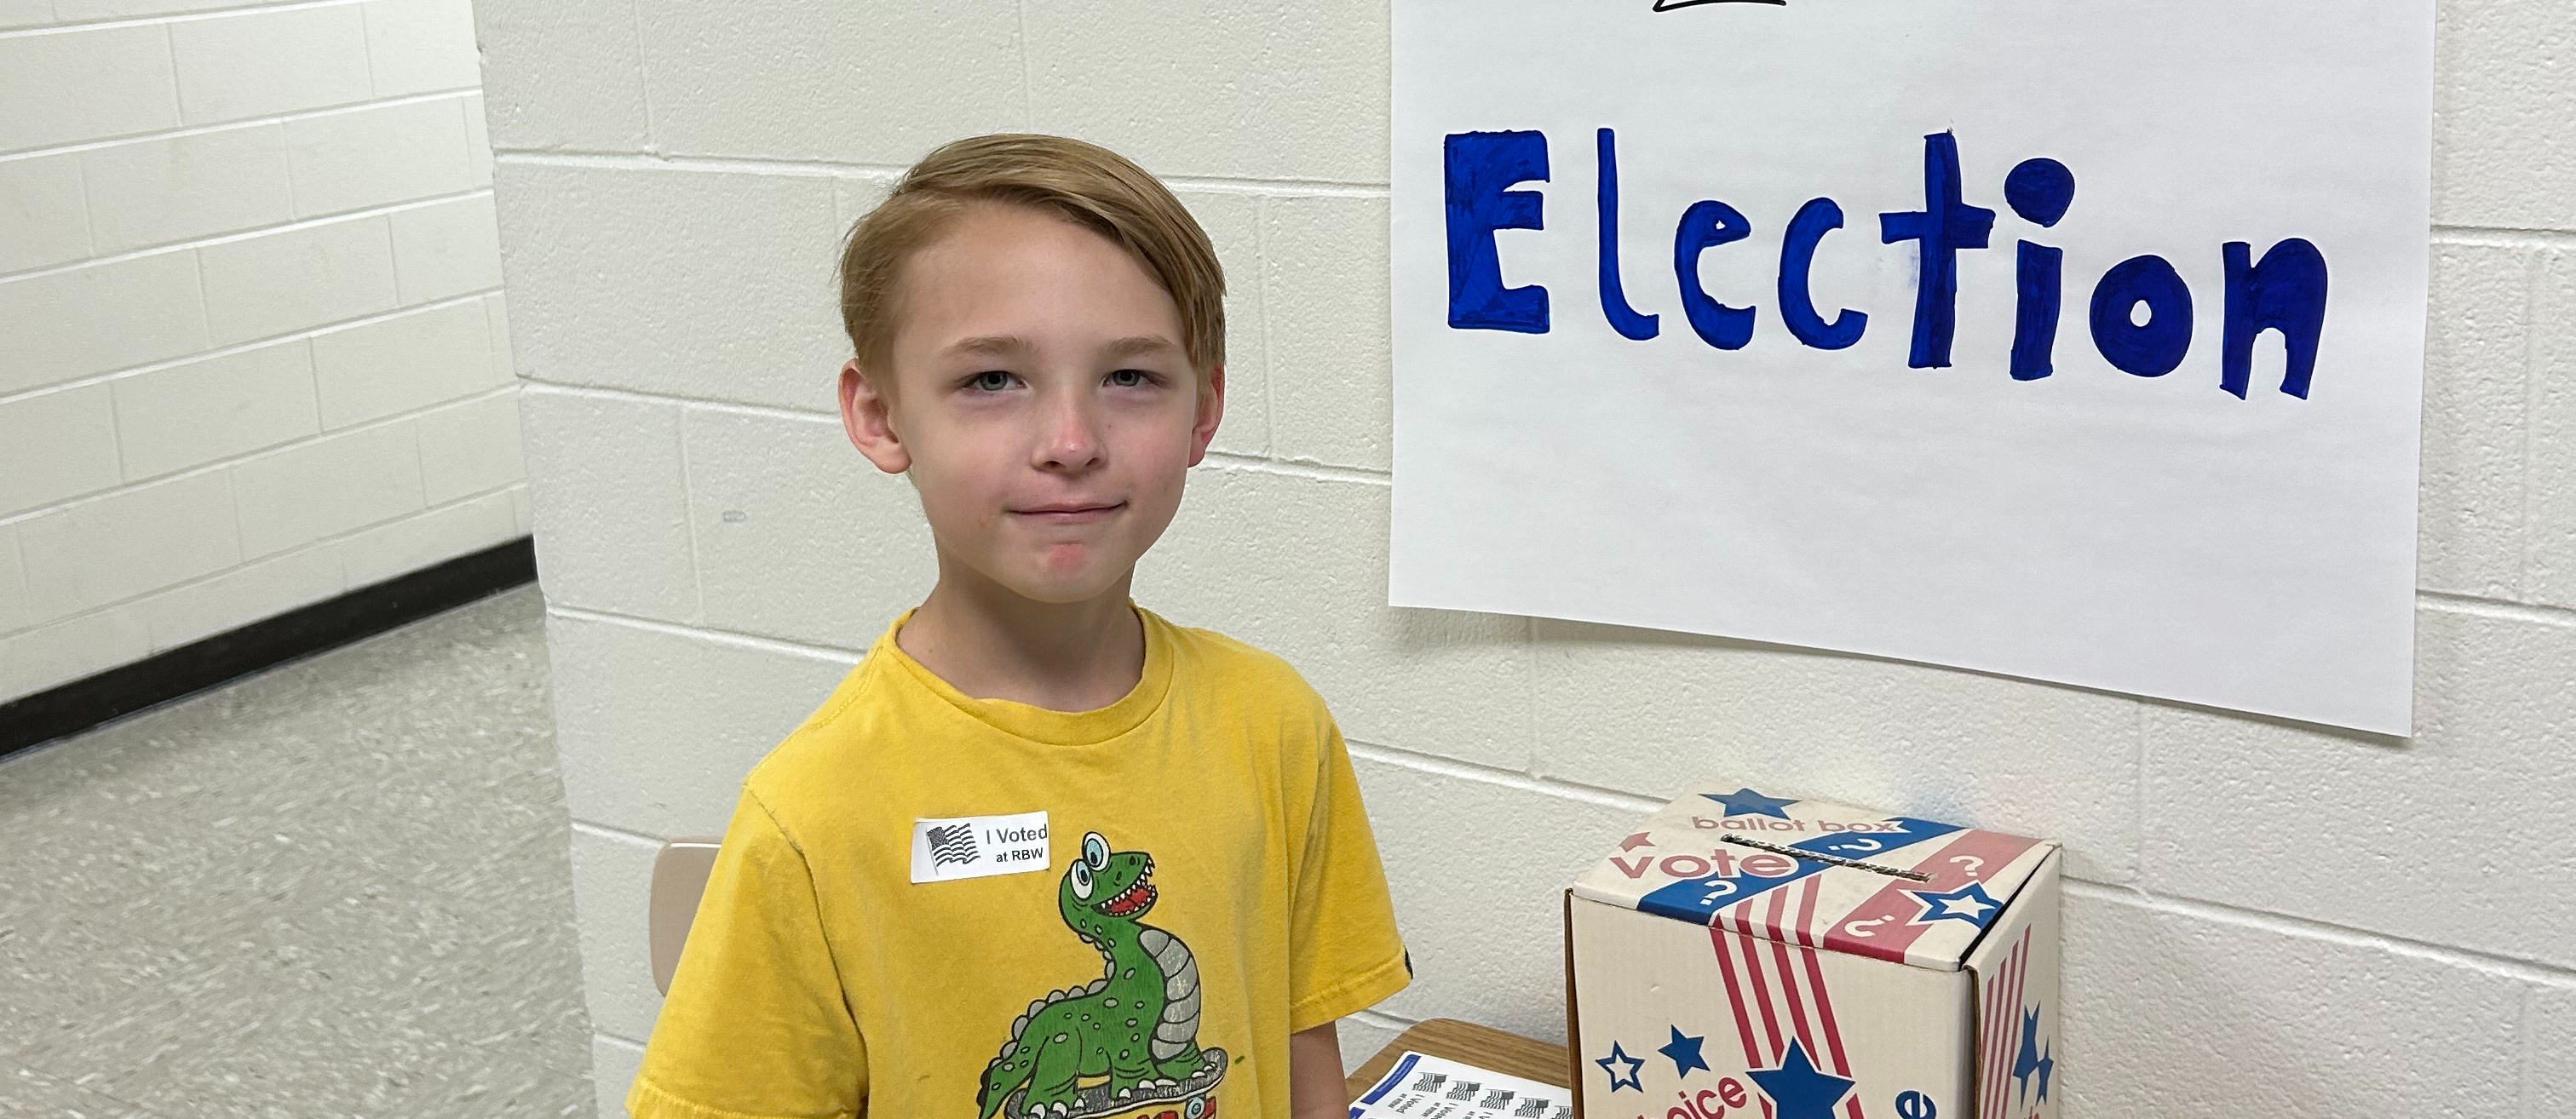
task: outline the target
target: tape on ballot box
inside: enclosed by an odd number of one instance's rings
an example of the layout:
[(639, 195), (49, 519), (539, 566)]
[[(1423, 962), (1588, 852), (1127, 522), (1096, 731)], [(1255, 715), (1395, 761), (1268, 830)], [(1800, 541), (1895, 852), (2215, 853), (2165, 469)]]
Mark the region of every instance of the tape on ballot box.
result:
[(2054, 1119), (2063, 1093), (2058, 1083), (2059, 844), (1945, 823), (1760, 793), (1729, 784), (1687, 794), (1654, 815), (1566, 891), (1565, 912), (1569, 975), (1569, 1041), (1577, 1056), (1576, 1115), (1596, 1119)]

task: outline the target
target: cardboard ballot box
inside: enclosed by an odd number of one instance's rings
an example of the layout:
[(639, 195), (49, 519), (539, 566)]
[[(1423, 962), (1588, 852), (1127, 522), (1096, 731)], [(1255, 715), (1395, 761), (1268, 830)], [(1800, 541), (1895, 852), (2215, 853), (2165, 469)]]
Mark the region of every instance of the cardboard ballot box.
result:
[(1566, 892), (1570, 1044), (1575, 1056), (1578, 1115), (1587, 1119), (2026, 1119), (2058, 1115), (2059, 846), (2052, 842), (1741, 790), (1690, 793), (1657, 813)]

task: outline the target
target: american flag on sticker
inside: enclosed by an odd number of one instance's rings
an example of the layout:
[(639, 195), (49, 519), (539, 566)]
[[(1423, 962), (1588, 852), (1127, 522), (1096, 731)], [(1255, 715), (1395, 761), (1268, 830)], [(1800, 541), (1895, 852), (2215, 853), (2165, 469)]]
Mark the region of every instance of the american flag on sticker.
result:
[(934, 862), (938, 865), (972, 863), (977, 856), (973, 825), (969, 822), (950, 825), (933, 827), (928, 830), (928, 837)]

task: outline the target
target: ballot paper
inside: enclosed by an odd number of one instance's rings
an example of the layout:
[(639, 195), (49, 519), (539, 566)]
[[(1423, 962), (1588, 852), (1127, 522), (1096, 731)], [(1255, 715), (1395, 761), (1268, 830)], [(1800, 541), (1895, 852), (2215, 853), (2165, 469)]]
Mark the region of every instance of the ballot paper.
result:
[(1352, 1104), (1350, 1119), (1402, 1117), (1409, 1119), (1572, 1119), (1572, 1091), (1442, 1058), (1407, 1050), (1384, 1077)]

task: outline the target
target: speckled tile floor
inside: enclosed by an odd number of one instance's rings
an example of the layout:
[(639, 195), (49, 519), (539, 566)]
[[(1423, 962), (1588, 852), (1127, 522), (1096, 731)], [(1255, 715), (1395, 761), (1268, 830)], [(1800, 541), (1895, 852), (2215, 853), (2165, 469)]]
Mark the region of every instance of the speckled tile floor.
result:
[(548, 709), (541, 596), (528, 586), (0, 762), (0, 1118), (251, 1119), (593, 1116), (589, 1045), (572, 916), (566, 820)]

